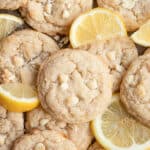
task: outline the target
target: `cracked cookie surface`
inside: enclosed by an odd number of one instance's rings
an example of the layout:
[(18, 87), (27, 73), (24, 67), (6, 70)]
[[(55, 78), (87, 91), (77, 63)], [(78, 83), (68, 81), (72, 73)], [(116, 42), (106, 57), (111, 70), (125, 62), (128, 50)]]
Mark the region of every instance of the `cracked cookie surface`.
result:
[(149, 89), (150, 81), (150, 58), (149, 54), (143, 54), (145, 55), (141, 56), (132, 63), (129, 68), (125, 76), (121, 85), (120, 94), (122, 103), (126, 106), (128, 112), (143, 123), (144, 123), (148, 126), (150, 126), (150, 87)]
[(24, 132), (24, 122), (23, 113), (19, 113), (9, 112), (4, 108), (1, 105), (0, 107), (0, 150), (9, 150), (11, 148), (13, 143), (16, 138), (20, 137)]
[(38, 95), (44, 109), (51, 114), (52, 114), (58, 119), (63, 120), (68, 123), (79, 123), (88, 122), (93, 119), (100, 113), (102, 113), (109, 104), (111, 100), (111, 91), (112, 85), (111, 87), (112, 82), (109, 74), (108, 69), (103, 60), (92, 54), (86, 51), (80, 50), (66, 49), (59, 52), (48, 58), (43, 64), (39, 72), (38, 79)]
[(13, 150), (77, 150), (76, 146), (69, 140), (62, 135), (55, 131), (46, 130), (42, 131), (38, 130), (35, 130), (30, 133), (31, 134), (26, 134), (21, 137), (15, 141), (14, 145), (12, 149)]
[(20, 10), (20, 11), (22, 15), (25, 19), (28, 24), (37, 30), (41, 32), (43, 32), (50, 35), (61, 34), (68, 34), (69, 30), (69, 28), (73, 20), (79, 15), (87, 10), (91, 9), (92, 8), (93, 0), (88, 0), (88, 4), (86, 1), (87, 0), (37, 0), (28, 0), (27, 4), (23, 7)]
[(36, 82), (36, 78), (39, 67), (42, 61), (48, 56), (59, 49), (56, 43), (49, 37), (41, 33), (31, 30), (23, 30), (14, 33), (6, 38), (0, 42), (0, 83), (19, 82), (32, 85), (35, 86)]
[[(93, 139), (93, 136), (91, 132), (90, 125), (89, 123), (77, 124), (68, 124), (63, 121), (57, 120), (52, 117), (52, 115), (51, 115), (46, 112), (40, 107), (37, 108), (29, 112), (27, 112), (26, 119), (26, 127), (28, 131), (32, 130), (33, 128), (37, 128), (41, 130), (45, 130), (45, 129), (49, 130), (53, 130), (58, 131), (58, 132), (63, 134), (75, 144), (79, 150), (87, 150), (87, 149), (91, 143)], [(79, 136), (80, 134), (80, 138)]]
[(92, 53), (102, 57), (104, 58), (109, 67), (110, 74), (112, 75), (113, 81), (113, 92), (115, 92), (119, 90), (121, 81), (123, 76), (127, 69), (129, 65), (138, 55), (137, 50), (134, 43), (127, 37), (116, 37), (116, 38), (100, 41), (96, 41), (91, 44), (88, 44), (82, 47), (82, 49), (84, 49)]
[(27, 0), (0, 0), (0, 9), (8, 9), (13, 10), (17, 9), (21, 6), (25, 5), (25, 4)]
[(120, 13), (123, 17), (128, 31), (133, 31), (137, 29), (149, 19), (150, 19), (150, 0), (97, 0), (99, 6), (102, 7), (110, 9)]

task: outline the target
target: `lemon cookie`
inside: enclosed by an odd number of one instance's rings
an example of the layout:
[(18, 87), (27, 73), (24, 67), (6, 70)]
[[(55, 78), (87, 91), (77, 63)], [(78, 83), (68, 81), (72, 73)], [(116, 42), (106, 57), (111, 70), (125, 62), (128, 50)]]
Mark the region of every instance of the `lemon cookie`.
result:
[(26, 119), (26, 127), (28, 131), (32, 130), (33, 128), (37, 128), (43, 130), (47, 129), (48, 130), (53, 130), (58, 131), (58, 132), (63, 134), (75, 144), (79, 150), (87, 150), (87, 149), (91, 143), (93, 139), (93, 136), (91, 132), (89, 123), (77, 124), (68, 124), (62, 121), (54, 119), (51, 115), (46, 112), (40, 107), (37, 108), (29, 112), (27, 112)]
[(17, 9), (21, 6), (25, 5), (25, 4), (27, 0), (0, 0), (0, 9), (6, 9), (13, 10)]
[(73, 143), (62, 135), (57, 132), (48, 130), (41, 131), (39, 130), (35, 130), (30, 133), (31, 134), (26, 134), (16, 140), (12, 149), (13, 150), (77, 150), (77, 149)]
[(103, 112), (111, 100), (111, 81), (108, 69), (103, 60), (92, 54), (86, 51), (80, 50), (67, 49), (59, 52), (55, 54), (50, 57), (43, 63), (39, 72), (38, 79), (38, 95), (44, 109), (51, 114), (52, 114), (58, 119), (63, 120), (68, 123), (81, 123), (90, 121), (96, 117), (99, 113)]
[(110, 9), (120, 13), (123, 17), (128, 31), (133, 31), (137, 29), (144, 23), (149, 19), (150, 19), (150, 0), (97, 0), (99, 6), (102, 7)]
[(33, 0), (28, 0), (27, 4), (23, 7), (20, 9), (22, 15), (25, 19), (28, 24), (35, 29), (41, 32), (43, 32), (50, 35), (54, 35), (58, 33), (63, 34), (68, 34), (70, 25), (75, 18), (82, 13), (92, 8), (93, 0), (88, 0), (88, 4), (86, 0), (39, 0), (41, 1)]
[(118, 91), (120, 87), (120, 84), (121, 80), (129, 65), (138, 55), (137, 50), (134, 43), (127, 37), (115, 37), (117, 38), (107, 39), (109, 40), (96, 41), (91, 44), (88, 44), (82, 47), (84, 49), (90, 52), (99, 56), (103, 57), (108, 64), (110, 73), (112, 75), (113, 79), (113, 92)]
[(143, 123), (144, 123), (148, 126), (150, 126), (150, 90), (149, 86), (150, 82), (150, 56), (145, 54), (146, 55), (141, 56), (132, 63), (127, 72), (125, 76), (121, 85), (120, 94), (122, 103), (124, 104), (130, 114), (132, 115)]
[(3, 39), (0, 43), (0, 83), (19, 82), (21, 82), (27, 84), (34, 85), (35, 87), (37, 73), (40, 65), (43, 60), (52, 53), (58, 50), (58, 47), (54, 40), (53, 40), (49, 37), (41, 33), (31, 30), (23, 30), (14, 33), (11, 35)]
[(12, 146), (14, 140), (16, 140), (16, 138), (20, 137), (24, 132), (24, 122), (23, 113), (17, 113), (9, 112), (1, 106), (0, 107), (0, 150), (9, 150)]

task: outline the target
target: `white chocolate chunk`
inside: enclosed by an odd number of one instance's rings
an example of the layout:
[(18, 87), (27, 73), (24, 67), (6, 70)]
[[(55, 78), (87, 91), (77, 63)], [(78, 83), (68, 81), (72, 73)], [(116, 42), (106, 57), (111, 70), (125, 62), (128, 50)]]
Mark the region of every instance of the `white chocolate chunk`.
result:
[(36, 145), (34, 149), (35, 150), (46, 150), (45, 146), (43, 145), (45, 144), (40, 143), (36, 144)]

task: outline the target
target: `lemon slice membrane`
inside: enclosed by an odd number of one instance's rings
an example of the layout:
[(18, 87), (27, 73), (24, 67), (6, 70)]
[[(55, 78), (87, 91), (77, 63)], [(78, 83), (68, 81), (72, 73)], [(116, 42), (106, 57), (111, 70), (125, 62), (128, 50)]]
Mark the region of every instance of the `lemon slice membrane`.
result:
[(143, 125), (128, 114), (122, 105), (119, 100), (119, 94), (117, 94), (113, 96), (113, 101), (112, 103), (103, 114), (95, 119), (91, 124), (93, 132), (97, 140), (102, 146), (108, 150), (150, 150), (150, 128), (147, 127)]
[(36, 92), (31, 86), (19, 83), (7, 83), (9, 84), (4, 84), (0, 85), (0, 104), (8, 110), (10, 111), (17, 112), (23, 112), (31, 110), (39, 105), (39, 101), (37, 97), (37, 93)]

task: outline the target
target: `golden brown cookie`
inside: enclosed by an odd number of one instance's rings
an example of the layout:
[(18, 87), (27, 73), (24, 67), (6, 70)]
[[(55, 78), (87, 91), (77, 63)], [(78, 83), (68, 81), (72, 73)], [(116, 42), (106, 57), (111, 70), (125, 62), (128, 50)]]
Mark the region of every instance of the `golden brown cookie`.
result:
[(0, 83), (19, 82), (32, 85), (35, 86), (36, 82), (37, 73), (40, 65), (43, 60), (48, 56), (55, 52), (59, 49), (55, 41), (53, 40), (49, 37), (41, 33), (31, 30), (23, 30), (16, 32), (6, 38), (0, 42)]
[(113, 92), (119, 91), (121, 81), (123, 76), (131, 62), (138, 56), (137, 50), (132, 40), (131, 40), (127, 37), (115, 37), (117, 38), (107, 39), (109, 40), (96, 41), (91, 44), (88, 44), (82, 47), (82, 49), (84, 49), (92, 53), (102, 57), (105, 59), (106, 63), (108, 63), (110, 74), (112, 75), (113, 81)]
[(89, 123), (77, 124), (68, 124), (62, 121), (56, 119), (51, 116), (53, 115), (51, 115), (46, 112), (40, 107), (37, 108), (29, 112), (27, 112), (26, 119), (26, 127), (28, 131), (34, 129), (32, 128), (37, 128), (43, 130), (47, 129), (48, 130), (53, 130), (58, 131), (58, 132), (63, 134), (75, 144), (79, 150), (87, 150), (87, 149), (91, 143), (93, 139), (93, 136), (91, 132), (90, 125)]
[(0, 150), (7, 150), (11, 149), (13, 143), (16, 138), (20, 137), (24, 132), (24, 122), (23, 113), (19, 113), (9, 112), (4, 108), (1, 105), (0, 107)]
[(22, 7), (20, 11), (22, 15), (25, 19), (28, 24), (35, 29), (41, 32), (43, 32), (50, 35), (63, 34), (68, 34), (69, 30), (69, 28), (74, 19), (82, 13), (92, 8), (93, 2), (93, 0), (88, 0), (88, 2), (85, 0), (39, 0), (28, 0), (27, 4), (23, 7)]
[(53, 55), (46, 60), (41, 67), (38, 77), (38, 92), (39, 98), (44, 109), (51, 114), (52, 114), (58, 119), (63, 120), (68, 123), (81, 123), (88, 122), (95, 118), (98, 114), (102, 113), (111, 101), (111, 95), (112, 93), (111, 88), (112, 82), (109, 74), (108, 69), (103, 60), (92, 54), (86, 51), (80, 50), (66, 49), (59, 52)]
[(69, 140), (62, 135), (55, 131), (46, 130), (42, 131), (38, 130), (35, 130), (30, 133), (31, 134), (26, 134), (16, 140), (12, 149), (13, 150), (77, 150), (76, 146)]
[(147, 125), (148, 126), (150, 126), (150, 87), (149, 89), (150, 81), (150, 56), (148, 55), (145, 55), (141, 56), (132, 63), (129, 68), (126, 74), (123, 79), (123, 81), (121, 85), (120, 94), (122, 103), (124, 104), (127, 109), (128, 112), (143, 123)]
[(0, 9), (6, 9), (13, 10), (17, 9), (21, 6), (26, 5), (24, 4), (28, 1), (26, 0), (0, 0)]
[(150, 19), (150, 0), (97, 0), (99, 6), (102, 7), (107, 8), (113, 10), (117, 12), (121, 15), (123, 16), (126, 26), (128, 31), (133, 31), (137, 29), (149, 19)]

